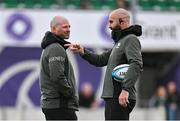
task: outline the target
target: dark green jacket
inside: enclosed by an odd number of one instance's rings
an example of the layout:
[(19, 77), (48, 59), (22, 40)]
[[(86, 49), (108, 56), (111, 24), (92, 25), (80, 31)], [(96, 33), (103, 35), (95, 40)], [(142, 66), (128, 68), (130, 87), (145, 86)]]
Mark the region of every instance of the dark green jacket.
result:
[[(136, 99), (136, 94), (135, 85), (136, 81), (140, 78), (140, 76), (143, 66), (142, 58), (141, 53), (141, 46), (139, 41), (135, 34), (132, 32), (127, 32), (129, 33), (125, 35), (127, 36), (124, 36), (117, 42), (116, 43), (112, 49), (105, 52), (99, 55), (92, 53), (86, 49), (85, 50), (85, 54), (81, 56), (90, 63), (94, 65), (102, 67), (107, 65), (105, 76), (103, 89), (102, 98), (118, 98), (119, 95), (122, 90), (123, 89), (128, 91), (129, 93), (129, 99), (137, 100)], [(112, 71), (117, 65), (121, 65), (119, 64), (129, 64), (130, 66), (126, 75), (125, 78), (126, 81), (123, 83), (116, 82), (116, 81), (112, 79)]]
[(41, 100), (41, 104), (42, 108), (46, 108), (50, 109), (55, 108), (67, 108), (71, 109), (78, 110), (78, 99), (76, 86), (75, 82), (75, 78), (72, 66), (69, 60), (66, 52), (66, 48), (64, 48), (64, 44), (68, 43), (59, 37), (55, 35), (48, 31), (43, 39), (41, 46), (42, 46), (43, 50), (41, 57), (40, 74), (40, 80)]

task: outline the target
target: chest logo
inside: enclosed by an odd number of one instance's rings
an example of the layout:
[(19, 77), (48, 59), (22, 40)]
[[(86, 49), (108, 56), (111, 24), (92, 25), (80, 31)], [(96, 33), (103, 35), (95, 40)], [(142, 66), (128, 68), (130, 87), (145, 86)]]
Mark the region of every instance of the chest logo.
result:
[(121, 44), (119, 42), (116, 47), (117, 48), (119, 48)]

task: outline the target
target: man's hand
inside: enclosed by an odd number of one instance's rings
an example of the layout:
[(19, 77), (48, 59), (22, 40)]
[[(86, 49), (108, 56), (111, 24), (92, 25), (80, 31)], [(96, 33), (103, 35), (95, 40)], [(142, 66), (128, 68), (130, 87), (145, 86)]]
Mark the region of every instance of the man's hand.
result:
[(80, 53), (82, 56), (84, 53), (84, 48), (79, 45), (81, 44), (66, 44), (63, 46), (69, 46), (70, 50), (75, 53)]
[(129, 92), (125, 90), (122, 90), (119, 96), (119, 103), (121, 106), (126, 107), (129, 102), (128, 98), (129, 96)]

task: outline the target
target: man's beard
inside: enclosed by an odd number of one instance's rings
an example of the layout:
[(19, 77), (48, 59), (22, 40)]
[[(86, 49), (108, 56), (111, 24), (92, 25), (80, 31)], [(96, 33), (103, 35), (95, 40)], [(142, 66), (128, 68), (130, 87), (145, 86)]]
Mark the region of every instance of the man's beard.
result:
[(118, 28), (114, 28), (111, 33), (111, 36), (112, 38), (115, 42), (116, 43), (120, 38), (122, 34), (122, 30), (119, 26)]

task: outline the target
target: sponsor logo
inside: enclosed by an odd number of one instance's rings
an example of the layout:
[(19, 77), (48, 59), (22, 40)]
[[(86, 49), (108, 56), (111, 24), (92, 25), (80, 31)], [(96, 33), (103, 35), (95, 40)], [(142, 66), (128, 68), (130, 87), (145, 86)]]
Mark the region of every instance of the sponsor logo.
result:
[(60, 56), (53, 56), (55, 57), (51, 57), (49, 58), (49, 62), (59, 61), (64, 62), (65, 62), (65, 58)]
[(20, 41), (26, 40), (30, 35), (31, 37), (32, 30), (33, 28), (31, 19), (26, 15), (22, 13), (18, 12), (19, 13), (15, 13), (10, 16), (7, 20), (6, 27), (6, 32), (9, 36), (15, 40)]
[(119, 48), (121, 44), (119, 42), (116, 47), (117, 48)]
[[(40, 90), (39, 85), (40, 61), (39, 63), (41, 52), (41, 48), (32, 47), (26, 48), (28, 47), (5, 47), (0, 53), (0, 66), (1, 64), (0, 73), (0, 107), (12, 107), (14, 108), (23, 106), (30, 107), (40, 107)], [(100, 98), (102, 91), (102, 84), (101, 78), (102, 74), (102, 70), (101, 68), (97, 68), (89, 64), (80, 57), (81, 56), (75, 55), (70, 55), (67, 57), (69, 57), (72, 63), (74, 70), (77, 82), (77, 87), (78, 85), (80, 90), (82, 86), (85, 82), (89, 82), (92, 86), (95, 93), (98, 99), (95, 100), (100, 100)], [(64, 61), (64, 58), (60, 56), (55, 56), (57, 57), (53, 57), (48, 60), (52, 62), (55, 61)], [(31, 54), (28, 53), (31, 52)]]

